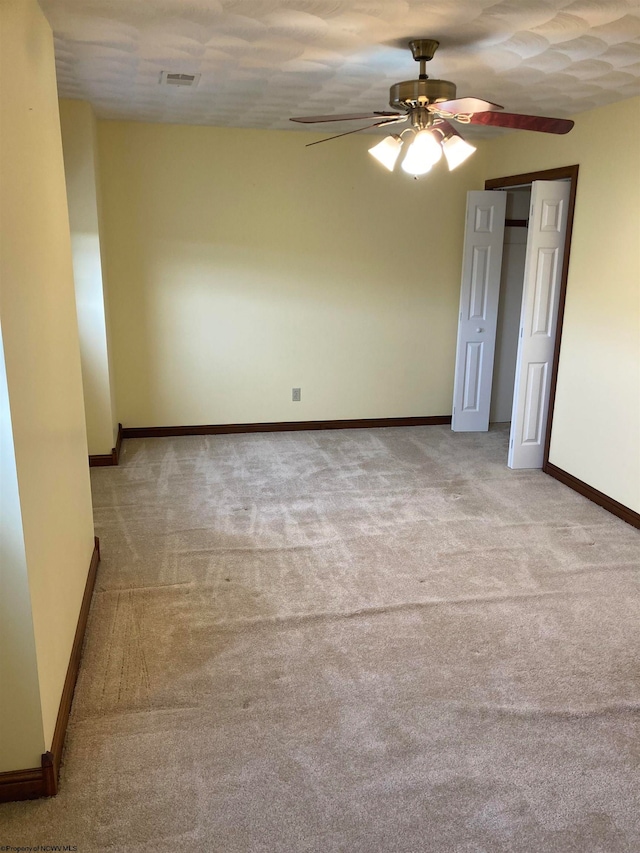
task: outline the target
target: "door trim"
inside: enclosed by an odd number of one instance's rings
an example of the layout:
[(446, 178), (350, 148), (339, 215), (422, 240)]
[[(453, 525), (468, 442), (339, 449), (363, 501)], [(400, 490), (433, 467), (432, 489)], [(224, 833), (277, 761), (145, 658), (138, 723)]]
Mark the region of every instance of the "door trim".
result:
[(559, 361), (563, 324), (569, 263), (576, 195), (579, 165), (575, 165), (485, 180), (485, 190), (506, 189), (510, 187), (529, 184), (535, 181), (553, 181), (565, 179), (569, 179), (571, 184), (568, 206), (567, 221), (560, 288), (556, 333), (552, 366), (549, 402), (542, 469), (545, 470), (549, 464), (549, 456), (552, 426), (555, 403)]

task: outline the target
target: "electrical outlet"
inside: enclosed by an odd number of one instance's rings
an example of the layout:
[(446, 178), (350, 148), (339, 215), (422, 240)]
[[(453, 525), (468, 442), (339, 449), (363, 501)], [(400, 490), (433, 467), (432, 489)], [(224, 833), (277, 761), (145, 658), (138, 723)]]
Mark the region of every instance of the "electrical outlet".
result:
[(301, 389), (299, 388), (292, 388), (292, 401), (295, 402), (300, 402), (301, 400)]

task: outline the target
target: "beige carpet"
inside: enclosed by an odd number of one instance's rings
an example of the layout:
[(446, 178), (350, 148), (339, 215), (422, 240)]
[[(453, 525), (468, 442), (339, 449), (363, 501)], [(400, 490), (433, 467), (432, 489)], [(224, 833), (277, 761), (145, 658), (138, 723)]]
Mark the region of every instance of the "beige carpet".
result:
[(507, 436), (502, 428), (486, 434), (454, 434), (446, 427), (413, 428), (125, 441), (122, 467), (92, 470), (96, 525), (103, 553), (57, 799), (0, 807), (0, 844), (76, 844), (80, 853), (114, 850), (141, 853), (198, 849), (220, 853), (445, 853), (615, 853), (640, 851), (640, 534), (539, 471), (512, 472), (506, 468)]

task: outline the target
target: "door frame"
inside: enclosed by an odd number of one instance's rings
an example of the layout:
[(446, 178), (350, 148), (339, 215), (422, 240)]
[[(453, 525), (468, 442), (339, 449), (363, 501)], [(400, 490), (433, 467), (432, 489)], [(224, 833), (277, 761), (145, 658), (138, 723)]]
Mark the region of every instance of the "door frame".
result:
[(564, 315), (573, 224), (576, 198), (579, 165), (573, 165), (546, 170), (490, 179), (485, 181), (484, 190), (498, 190), (516, 186), (530, 184), (534, 181), (545, 181), (570, 180), (570, 190), (559, 297), (556, 332), (550, 384), (550, 391), (542, 470), (548, 474), (550, 445), (554, 411)]

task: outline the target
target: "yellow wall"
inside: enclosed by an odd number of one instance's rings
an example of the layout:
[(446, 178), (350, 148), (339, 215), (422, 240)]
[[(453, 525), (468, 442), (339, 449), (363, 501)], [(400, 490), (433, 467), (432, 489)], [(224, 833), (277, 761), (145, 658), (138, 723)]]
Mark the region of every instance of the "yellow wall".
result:
[[(376, 137), (349, 137), (306, 150), (305, 143), (318, 137), (305, 133), (99, 121), (99, 148), (118, 413), (125, 426), (437, 415), (450, 414), (466, 190), (480, 187), (484, 173), (480, 151), (453, 174), (441, 163), (422, 181), (387, 172), (366, 153)], [(291, 388), (302, 387), (302, 402), (291, 403)]]
[(580, 167), (550, 460), (556, 465), (636, 511), (640, 509), (640, 99), (636, 98), (577, 115), (574, 131), (561, 138), (532, 133), (509, 134), (488, 145), (488, 177), (498, 177), (578, 163)]
[[(0, 141), (0, 310), (27, 567), (33, 617), (45, 746), (50, 746), (93, 547), (93, 531), (81, 375), (69, 232), (51, 30), (35, 0), (2, 0), (0, 36), (0, 119), (2, 130)], [(17, 650), (2, 648), (2, 654), (17, 654)]]
[(89, 454), (109, 454), (115, 443), (117, 429), (107, 340), (107, 308), (103, 282), (100, 227), (97, 188), (97, 148), (95, 115), (89, 103), (77, 100), (60, 100), (60, 114), (69, 215), (80, 345), (88, 445)]
[(0, 329), (0, 611), (0, 772), (38, 766), (45, 747), (41, 713), (36, 653), (20, 501), (19, 497), (10, 407), (8, 395), (2, 338)]
[[(450, 413), (465, 194), (488, 178), (577, 163), (581, 164), (551, 456), (552, 462), (626, 505), (640, 510), (640, 448), (639, 257), (640, 102), (635, 99), (579, 115), (573, 132), (564, 137), (514, 132), (489, 141), (461, 170), (450, 175), (442, 163), (421, 182), (385, 172), (365, 153), (373, 139), (358, 135), (306, 150), (310, 134), (108, 122), (98, 123), (109, 279), (112, 287), (113, 341), (118, 410), (125, 426), (432, 415)], [(302, 403), (291, 403), (291, 387), (302, 387)]]

